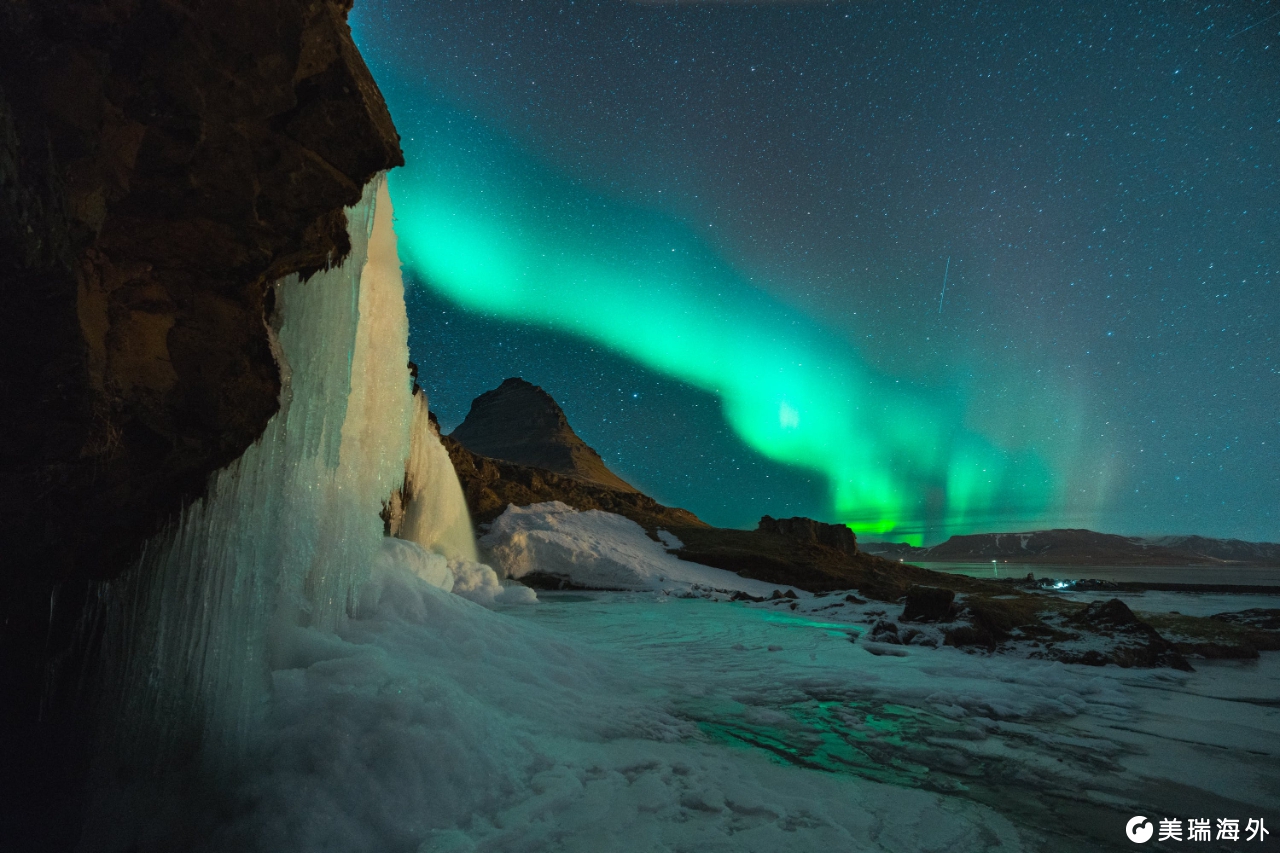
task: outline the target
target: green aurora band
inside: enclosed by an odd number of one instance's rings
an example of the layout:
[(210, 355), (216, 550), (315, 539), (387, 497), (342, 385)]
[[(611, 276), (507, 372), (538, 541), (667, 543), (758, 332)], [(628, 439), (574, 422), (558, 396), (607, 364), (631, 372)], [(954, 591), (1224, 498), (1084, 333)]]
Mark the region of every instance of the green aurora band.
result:
[(857, 532), (919, 544), (1001, 522), (1025, 522), (1042, 517), (1056, 491), (1054, 473), (1033, 450), (1007, 451), (961, 425), (964, 413), (952, 394), (913, 389), (871, 370), (845, 340), (760, 290), (680, 220), (593, 192), (540, 162), (508, 138), (458, 110), (403, 85), (384, 87), (402, 135), (407, 165), (390, 175), (401, 257), (418, 279), (463, 308), (563, 331), (597, 342), (650, 368), (719, 396), (728, 423), (749, 446), (770, 459), (821, 473), (831, 485), (831, 516)]

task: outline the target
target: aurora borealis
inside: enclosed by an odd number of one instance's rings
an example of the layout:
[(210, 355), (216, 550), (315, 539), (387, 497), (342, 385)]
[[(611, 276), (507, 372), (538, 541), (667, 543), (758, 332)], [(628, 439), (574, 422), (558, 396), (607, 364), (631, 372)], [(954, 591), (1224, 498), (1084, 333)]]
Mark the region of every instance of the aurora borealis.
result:
[[(1275, 164), (1280, 99), (1260, 83), (1280, 44), (1263, 26), (1226, 39), (1227, 9), (1178, 16), (1155, 4), (1067, 13), (991, 5), (933, 7), (887, 4), (408, 3), (379, 0), (356, 6), (355, 29), (401, 132), (407, 166), (391, 175), (401, 253), (414, 279), (473, 329), (469, 339), (452, 338), (449, 364), (430, 349), (432, 313), (411, 317), (434, 403), (447, 426), (484, 387), (467, 387), (467, 361), (493, 363), (496, 337), (520, 326), (520, 336), (562, 342), (501, 371), (547, 385), (581, 432), (622, 475), (719, 523), (742, 523), (772, 510), (770, 477), (740, 482), (724, 510), (700, 506), (697, 482), (645, 482), (663, 446), (612, 448), (617, 431), (574, 417), (598, 382), (554, 384), (536, 374), (556, 357), (575, 359), (579, 376), (619, 364), (593, 346), (718, 400), (725, 419), (750, 452), (818, 479), (824, 499), (806, 513), (851, 524), (862, 535), (933, 542), (955, 533), (1069, 525), (1132, 533), (1192, 532), (1274, 539), (1280, 494), (1274, 235), (1280, 232)], [(658, 412), (637, 408), (616, 416), (655, 420)], [(712, 474), (720, 442), (701, 455)]]
[[(946, 495), (942, 524), (955, 529), (998, 502), (1037, 512), (1044, 506), (1045, 476), (1023, 498), (1007, 481), (1011, 466), (1008, 456), (977, 435), (959, 430), (960, 415), (869, 372), (850, 348), (809, 319), (752, 286), (677, 221), (582, 191), (497, 142), (475, 152), (452, 152), (451, 172), (470, 176), (458, 191), (435, 170), (406, 170), (395, 183), (403, 257), (410, 268), (462, 306), (576, 333), (720, 397), (729, 423), (753, 450), (777, 461), (822, 473), (830, 485), (835, 516), (861, 532), (919, 534), (928, 509), (923, 498), (940, 490)], [(437, 165), (451, 152), (425, 144), (408, 155)], [(439, 111), (432, 122), (458, 127), (466, 119)]]

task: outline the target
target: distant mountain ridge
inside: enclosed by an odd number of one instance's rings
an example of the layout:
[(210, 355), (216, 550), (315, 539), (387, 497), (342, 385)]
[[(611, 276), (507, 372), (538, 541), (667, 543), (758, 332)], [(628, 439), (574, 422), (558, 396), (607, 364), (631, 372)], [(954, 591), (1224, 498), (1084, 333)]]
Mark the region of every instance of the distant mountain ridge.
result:
[(1149, 540), (1160, 546), (1180, 551), (1204, 555), (1228, 562), (1280, 564), (1280, 543), (1259, 543), (1233, 539), (1216, 539), (1192, 535), (1194, 536), (1167, 536)]
[(1244, 566), (1280, 566), (1280, 544), (1247, 542), (1234, 539), (1220, 539), (1198, 536), (1169, 536), (1153, 538), (1128, 537), (1082, 529), (1055, 529), (1017, 533), (995, 533), (954, 536), (942, 543), (928, 548), (914, 548), (904, 543), (862, 542), (859, 546), (866, 552), (909, 562), (984, 562), (994, 560), (1031, 564), (1048, 563), (1091, 565)]
[[(459, 478), (473, 521), (484, 529), (510, 508), (558, 501), (580, 511), (604, 511), (629, 518), (679, 560), (721, 569), (783, 588), (794, 587), (821, 597), (837, 593), (817, 610), (881, 602), (880, 617), (867, 629), (871, 654), (895, 654), (891, 646), (915, 643), (921, 631), (909, 623), (938, 621), (941, 634), (929, 642), (1007, 652), (1019, 646), (1034, 657), (1079, 664), (1190, 668), (1183, 654), (1246, 659), (1257, 658), (1259, 649), (1280, 649), (1280, 633), (1260, 625), (1198, 620), (1199, 629), (1214, 640), (1170, 641), (1117, 600), (1084, 604), (1027, 592), (1012, 585), (931, 570), (868, 553), (876, 544), (906, 552), (927, 550), (872, 542), (862, 549), (850, 528), (802, 517), (784, 518), (762, 517), (755, 531), (711, 527), (686, 510), (665, 506), (638, 491), (605, 486), (585, 478), (479, 455), (448, 435), (442, 439)], [(1080, 543), (1097, 536), (1116, 548), (1135, 548), (1138, 541), (1084, 531), (1044, 531), (1036, 533), (956, 538), (986, 539), (999, 548), (1038, 549), (1051, 555), (1062, 533)], [(576, 589), (573, 573), (553, 564), (522, 576), (522, 582), (547, 589)], [(516, 453), (546, 452), (546, 440), (520, 442), (515, 427), (497, 424), (490, 434)], [(507, 389), (530, 404), (545, 431), (547, 410), (545, 392), (516, 380)], [(794, 610), (799, 606), (794, 594), (773, 590), (772, 606)], [(568, 423), (553, 417), (550, 443), (563, 442)], [(1056, 641), (1074, 642), (1084, 637), (1092, 638), (1087, 652), (1056, 646)], [(474, 426), (494, 417), (495, 408), (482, 405)], [(729, 600), (760, 602), (766, 600), (739, 592)], [(514, 416), (529, 414), (529, 407), (515, 406)], [(1236, 551), (1253, 543), (1229, 543)], [(1266, 620), (1270, 611), (1255, 611)]]
[(449, 436), (474, 454), (524, 466), (533, 467), (619, 491), (632, 492), (638, 491), (610, 470), (596, 451), (586, 444), (572, 429), (562, 409), (544, 389), (514, 376), (474, 399), (465, 420)]

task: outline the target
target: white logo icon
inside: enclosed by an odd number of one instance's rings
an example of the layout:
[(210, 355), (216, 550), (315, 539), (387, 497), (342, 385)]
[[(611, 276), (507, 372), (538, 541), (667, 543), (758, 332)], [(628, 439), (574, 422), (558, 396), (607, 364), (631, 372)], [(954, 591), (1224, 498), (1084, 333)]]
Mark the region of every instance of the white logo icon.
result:
[(1144, 816), (1135, 816), (1129, 820), (1126, 826), (1126, 833), (1128, 838), (1135, 843), (1144, 843), (1150, 840), (1153, 834), (1154, 828), (1150, 821)]

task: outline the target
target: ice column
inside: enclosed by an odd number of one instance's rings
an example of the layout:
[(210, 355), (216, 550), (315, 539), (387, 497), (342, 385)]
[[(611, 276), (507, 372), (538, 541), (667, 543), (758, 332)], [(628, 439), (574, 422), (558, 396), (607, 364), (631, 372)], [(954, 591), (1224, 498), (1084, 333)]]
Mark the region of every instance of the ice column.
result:
[(251, 746), (256, 720), (266, 707), (274, 639), (294, 625), (331, 629), (344, 620), (383, 538), (382, 504), (403, 480), (415, 415), (407, 368), (407, 321), (386, 180), (381, 175), (367, 186), (361, 201), (347, 211), (352, 248), (344, 263), (301, 282), (294, 276), (277, 284), (273, 335), (282, 375), (281, 406), (261, 437), (240, 459), (213, 477), (206, 497), (186, 510), (169, 533), (150, 544), (137, 570), (105, 589), (104, 659), (114, 668), (107, 673), (108, 717), (121, 723), (106, 738), (114, 767), (135, 766), (143, 755), (155, 770), (195, 756), (204, 765), (235, 761)]

